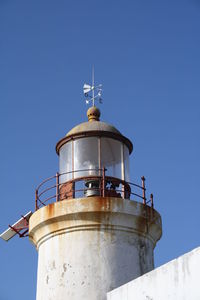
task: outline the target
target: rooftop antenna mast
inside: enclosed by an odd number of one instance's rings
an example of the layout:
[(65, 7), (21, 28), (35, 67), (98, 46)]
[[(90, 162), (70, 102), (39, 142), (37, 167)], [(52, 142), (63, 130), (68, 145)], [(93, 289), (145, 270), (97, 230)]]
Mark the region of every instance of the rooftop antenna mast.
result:
[[(88, 103), (92, 102), (92, 106), (95, 106), (95, 101), (99, 101), (97, 102), (102, 103), (102, 97), (101, 99), (102, 91), (102, 84), (95, 86), (94, 73), (94, 67), (93, 65), (92, 72), (92, 85), (87, 84), (85, 83), (83, 87), (83, 91), (86, 98), (86, 104), (90, 104)], [(95, 92), (96, 90), (97, 94), (95, 96)]]
[(93, 99), (92, 97), (93, 101), (93, 106), (95, 106), (95, 101), (94, 96), (95, 98), (94, 89), (94, 66), (93, 64), (92, 71), (92, 84), (93, 90), (92, 88), (92, 93)]

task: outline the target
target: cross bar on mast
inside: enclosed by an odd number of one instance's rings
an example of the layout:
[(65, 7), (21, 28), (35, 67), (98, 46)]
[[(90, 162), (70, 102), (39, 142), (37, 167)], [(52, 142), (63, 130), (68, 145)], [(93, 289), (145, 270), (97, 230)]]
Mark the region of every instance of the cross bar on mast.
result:
[[(102, 97), (101, 99), (102, 89), (102, 84), (95, 86), (94, 71), (94, 67), (93, 65), (92, 72), (92, 85), (87, 84), (85, 83), (83, 87), (83, 91), (86, 98), (86, 104), (89, 104), (91, 101), (93, 108), (95, 105), (95, 101), (99, 101), (99, 103), (102, 103)], [(95, 96), (95, 92), (96, 90), (97, 94)], [(91, 96), (90, 94), (91, 92)]]

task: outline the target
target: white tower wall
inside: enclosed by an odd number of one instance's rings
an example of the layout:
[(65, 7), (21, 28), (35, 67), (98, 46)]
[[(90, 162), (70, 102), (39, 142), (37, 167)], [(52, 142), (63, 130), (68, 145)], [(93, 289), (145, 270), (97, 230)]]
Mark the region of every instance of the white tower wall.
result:
[(88, 198), (66, 200), (54, 203), (40, 209), (34, 213), (30, 219), (30, 230), (29, 235), (31, 240), (35, 245), (38, 250), (39, 257), (38, 264), (37, 293), (37, 300), (78, 300), (82, 299), (95, 300), (106, 300), (106, 293), (119, 286), (153, 269), (154, 268), (153, 257), (153, 250), (157, 241), (161, 235), (161, 219), (159, 214), (151, 208), (133, 201), (117, 198), (112, 198), (90, 197)]

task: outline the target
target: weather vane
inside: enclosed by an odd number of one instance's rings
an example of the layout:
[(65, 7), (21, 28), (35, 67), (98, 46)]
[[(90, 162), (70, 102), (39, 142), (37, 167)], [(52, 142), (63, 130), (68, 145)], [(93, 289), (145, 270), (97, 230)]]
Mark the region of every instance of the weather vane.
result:
[[(99, 103), (102, 103), (102, 97), (101, 99), (102, 91), (102, 84), (95, 86), (94, 79), (94, 68), (93, 66), (92, 75), (92, 85), (90, 85), (85, 83), (83, 87), (83, 91), (86, 98), (86, 104), (90, 104), (88, 103), (92, 102), (92, 105), (95, 106), (95, 101), (99, 101)], [(95, 92), (96, 90), (97, 94), (95, 96)], [(90, 93), (91, 91), (91, 95)]]

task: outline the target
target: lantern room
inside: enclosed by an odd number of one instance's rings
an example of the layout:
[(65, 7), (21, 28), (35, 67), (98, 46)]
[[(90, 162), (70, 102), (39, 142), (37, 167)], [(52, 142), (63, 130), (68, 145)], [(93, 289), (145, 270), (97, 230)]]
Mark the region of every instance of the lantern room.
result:
[[(97, 107), (93, 106), (87, 110), (88, 122), (82, 123), (75, 127), (62, 139), (57, 143), (56, 148), (57, 153), (59, 156), (59, 164), (60, 184), (63, 184), (67, 182), (71, 182), (71, 190), (74, 189), (73, 183), (82, 178), (82, 179), (86, 178), (85, 183), (85, 187), (91, 190), (85, 194), (87, 196), (99, 195), (100, 184), (99, 180), (94, 180), (94, 177), (102, 176), (103, 169), (106, 173), (106, 177), (112, 178), (108, 184), (112, 185), (112, 189), (119, 187), (120, 182), (129, 182), (130, 181), (129, 174), (129, 156), (133, 150), (133, 146), (130, 140), (124, 136), (113, 126), (100, 121), (100, 111)], [(69, 192), (70, 183), (68, 184), (67, 192)], [(94, 188), (93, 192), (90, 191)], [(119, 182), (116, 182), (117, 178)]]

